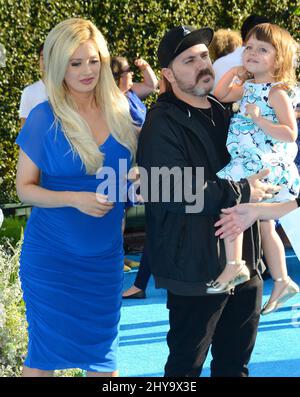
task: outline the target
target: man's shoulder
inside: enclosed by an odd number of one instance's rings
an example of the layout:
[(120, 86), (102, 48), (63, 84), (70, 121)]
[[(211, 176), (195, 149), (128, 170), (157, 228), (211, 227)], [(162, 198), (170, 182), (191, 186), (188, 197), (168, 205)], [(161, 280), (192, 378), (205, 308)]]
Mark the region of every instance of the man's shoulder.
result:
[(181, 110), (173, 103), (168, 101), (157, 101), (156, 103), (152, 104), (150, 108), (147, 113), (146, 120), (146, 121), (150, 121), (152, 123), (156, 122), (160, 123), (167, 124), (173, 119), (174, 114), (178, 113), (179, 112), (180, 114)]
[(168, 106), (165, 102), (164, 104), (158, 103), (154, 103), (151, 107), (147, 113), (146, 118), (141, 131), (140, 135), (147, 135), (149, 139), (150, 137), (153, 138), (158, 134), (161, 135), (168, 135), (170, 130), (176, 127), (172, 115), (172, 111), (170, 114), (169, 112), (173, 105)]
[(151, 111), (153, 111), (157, 113), (165, 112), (172, 108), (176, 106), (172, 101), (171, 101), (169, 96), (165, 94), (163, 94), (159, 96), (157, 101), (151, 105), (150, 110)]

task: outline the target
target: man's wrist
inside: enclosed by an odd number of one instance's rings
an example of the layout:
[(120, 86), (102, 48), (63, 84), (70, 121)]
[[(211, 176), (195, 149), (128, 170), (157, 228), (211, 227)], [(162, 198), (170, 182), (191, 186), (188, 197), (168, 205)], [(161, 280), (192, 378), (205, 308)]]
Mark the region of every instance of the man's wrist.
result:
[(251, 198), (251, 188), (248, 180), (246, 179), (242, 179), (239, 181), (241, 192), (241, 198), (240, 203), (249, 203)]

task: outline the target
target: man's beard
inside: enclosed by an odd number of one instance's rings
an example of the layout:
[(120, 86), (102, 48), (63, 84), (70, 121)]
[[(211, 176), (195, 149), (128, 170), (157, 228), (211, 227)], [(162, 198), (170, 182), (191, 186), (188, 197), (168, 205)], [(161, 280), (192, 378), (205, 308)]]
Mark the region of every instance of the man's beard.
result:
[(174, 70), (173, 72), (177, 85), (180, 89), (182, 91), (188, 94), (199, 97), (203, 97), (210, 93), (213, 87), (213, 79), (212, 82), (211, 87), (197, 87), (199, 80), (204, 76), (210, 75), (214, 80), (214, 73), (212, 69), (208, 68), (205, 69), (201, 70), (198, 74), (193, 85), (190, 84), (188, 85), (183, 81), (175, 75)]

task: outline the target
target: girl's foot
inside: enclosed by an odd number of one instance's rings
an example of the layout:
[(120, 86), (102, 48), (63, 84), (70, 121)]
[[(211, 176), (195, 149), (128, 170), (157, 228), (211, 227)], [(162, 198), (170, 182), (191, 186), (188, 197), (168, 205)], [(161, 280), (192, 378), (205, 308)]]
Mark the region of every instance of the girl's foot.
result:
[(274, 280), (274, 285), (272, 290), (271, 295), (269, 299), (269, 303), (271, 303), (278, 299), (281, 295), (287, 286), (288, 286), (290, 279), (288, 278), (284, 279), (280, 279)]
[(297, 284), (289, 277), (284, 279), (280, 278), (274, 280), (274, 287), (270, 298), (264, 305), (261, 311), (261, 315), (265, 315), (275, 311), (282, 306), (287, 300), (291, 298), (299, 292), (299, 288)]

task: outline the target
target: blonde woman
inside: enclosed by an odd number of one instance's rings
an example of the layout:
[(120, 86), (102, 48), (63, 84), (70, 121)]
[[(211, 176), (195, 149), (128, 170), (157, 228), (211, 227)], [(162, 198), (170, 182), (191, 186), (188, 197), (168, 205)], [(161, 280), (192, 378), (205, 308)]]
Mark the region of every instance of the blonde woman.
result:
[[(33, 210), (26, 227), (20, 262), (20, 274), (26, 307), (29, 337), (28, 354), (24, 364), (23, 376), (52, 376), (55, 369), (80, 368), (87, 371), (87, 376), (117, 376), (116, 350), (118, 343), (118, 326), (120, 315), (123, 269), (123, 249), (121, 227), (124, 210), (124, 200), (109, 200), (105, 192), (95, 194), (104, 175), (96, 171), (105, 166), (115, 170), (116, 181), (123, 181), (134, 157), (136, 148), (136, 136), (131, 123), (127, 101), (114, 82), (110, 67), (110, 58), (105, 40), (100, 32), (90, 21), (74, 18), (62, 22), (53, 28), (47, 37), (44, 48), (45, 78), (49, 100), (37, 106), (30, 114), (16, 141), (20, 148), (17, 176), (17, 190), (21, 201), (33, 204)], [(126, 161), (127, 170), (119, 171), (118, 163), (120, 159)]]

